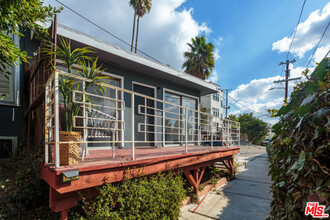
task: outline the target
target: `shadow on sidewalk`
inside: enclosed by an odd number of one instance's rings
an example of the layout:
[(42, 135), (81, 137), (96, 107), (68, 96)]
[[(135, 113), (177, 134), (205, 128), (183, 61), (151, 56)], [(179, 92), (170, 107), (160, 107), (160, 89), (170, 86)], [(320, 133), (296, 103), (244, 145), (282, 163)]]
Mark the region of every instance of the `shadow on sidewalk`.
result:
[(238, 174), (234, 180), (227, 183), (221, 190), (221, 196), (227, 203), (222, 210), (221, 213), (216, 215), (216, 219), (226, 219), (230, 220), (237, 219), (252, 220), (265, 219), (269, 216), (270, 208), (270, 203), (272, 199), (272, 196), (270, 192), (271, 179), (268, 175), (269, 162), (266, 154), (262, 154), (254, 157), (247, 158), (246, 170)]

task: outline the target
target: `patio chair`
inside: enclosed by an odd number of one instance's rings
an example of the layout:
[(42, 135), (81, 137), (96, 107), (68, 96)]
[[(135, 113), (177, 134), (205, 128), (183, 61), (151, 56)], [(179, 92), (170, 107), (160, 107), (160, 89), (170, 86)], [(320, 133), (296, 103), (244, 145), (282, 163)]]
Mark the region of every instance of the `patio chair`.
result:
[(117, 125), (117, 121), (116, 117), (114, 117), (99, 110), (89, 107), (86, 107), (86, 114), (85, 123), (86, 127), (84, 133), (84, 138), (83, 136), (84, 142), (82, 156), (82, 160), (83, 162), (85, 156), (88, 156), (89, 152), (88, 151), (88, 142), (87, 144), (88, 138), (108, 138), (112, 140), (112, 144), (113, 156), (114, 159), (115, 153), (115, 140)]

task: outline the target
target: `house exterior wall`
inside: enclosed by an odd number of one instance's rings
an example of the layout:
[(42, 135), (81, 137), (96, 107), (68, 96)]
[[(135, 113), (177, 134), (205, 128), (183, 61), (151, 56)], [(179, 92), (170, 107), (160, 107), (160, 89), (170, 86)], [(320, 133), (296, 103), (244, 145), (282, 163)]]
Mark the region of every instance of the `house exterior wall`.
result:
[[(25, 102), (25, 95), (29, 94), (24, 94), (25, 76), (25, 65), (24, 63), (15, 67), (14, 73), (14, 77), (17, 77), (18, 81), (17, 87), (15, 89), (15, 95), (19, 94), (18, 101), (14, 104), (8, 104), (0, 101), (0, 135), (1, 139), (6, 139), (6, 137), (12, 137), (17, 138), (17, 143), (21, 142), (24, 135), (24, 127), (23, 123), (24, 115), (24, 110), (26, 109)], [(35, 52), (39, 46), (39, 42), (30, 40), (30, 33), (31, 32), (27, 31), (23, 34), (26, 36), (21, 38), (18, 42), (19, 42), (19, 46), (22, 50), (26, 51), (29, 57), (33, 57), (33, 52)]]
[[(171, 83), (159, 80), (155, 78), (151, 78), (140, 73), (125, 69), (125, 68), (108, 65), (106, 62), (102, 66), (106, 68), (106, 72), (123, 77), (124, 77), (124, 89), (132, 91), (133, 89), (133, 82), (145, 84), (156, 88), (156, 98), (162, 100), (164, 95), (164, 90), (167, 89), (180, 93), (185, 94), (188, 96), (194, 96), (200, 100), (200, 92), (195, 90), (194, 90), (181, 86)], [(124, 140), (132, 140), (131, 128), (132, 124), (131, 115), (131, 95), (125, 93), (124, 97), (125, 105), (124, 117), (125, 123)], [(157, 109), (163, 109), (163, 103), (157, 103)], [(157, 140), (162, 141), (163, 139), (162, 135), (157, 135)], [(130, 147), (130, 143), (126, 143), (123, 147)], [(158, 119), (157, 123), (161, 125), (163, 122)], [(160, 146), (164, 145), (160, 142), (155, 145)]]

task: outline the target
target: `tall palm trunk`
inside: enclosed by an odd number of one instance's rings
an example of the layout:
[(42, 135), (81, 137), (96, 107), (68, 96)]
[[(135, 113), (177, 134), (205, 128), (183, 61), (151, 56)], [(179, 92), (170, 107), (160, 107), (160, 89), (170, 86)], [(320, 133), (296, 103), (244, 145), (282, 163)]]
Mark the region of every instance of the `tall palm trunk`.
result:
[(135, 53), (137, 53), (137, 46), (138, 38), (139, 26), (139, 22), (140, 16), (138, 16), (137, 21), (137, 27), (136, 36), (135, 49)]
[(134, 38), (135, 29), (136, 17), (136, 12), (134, 12), (133, 28), (132, 36), (131, 47), (131, 52), (133, 52), (133, 48)]

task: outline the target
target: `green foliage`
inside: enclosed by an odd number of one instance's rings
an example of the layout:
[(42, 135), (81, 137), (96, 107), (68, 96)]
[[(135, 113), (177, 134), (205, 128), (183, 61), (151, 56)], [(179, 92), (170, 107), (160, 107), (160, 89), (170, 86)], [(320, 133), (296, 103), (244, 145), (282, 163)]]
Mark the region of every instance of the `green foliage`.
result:
[[(184, 182), (182, 176), (169, 171), (169, 172), (146, 176), (131, 179), (127, 178), (121, 182), (113, 184), (106, 184), (98, 189), (100, 193), (95, 200), (91, 201), (83, 200), (83, 208), (85, 211), (85, 216), (80, 219), (94, 219), (178, 219), (180, 214), (180, 210), (182, 202), (185, 197), (185, 191), (183, 187)], [(128, 170), (126, 175), (130, 175)]]
[(234, 121), (238, 122), (238, 117), (236, 115), (230, 114), (228, 117), (228, 119)]
[(236, 119), (239, 121), (240, 125), (240, 131), (242, 134), (246, 134), (248, 136), (248, 140), (254, 144), (260, 144), (263, 138), (269, 131), (269, 129), (267, 123), (255, 117), (254, 117), (252, 113), (246, 113), (241, 115)]
[(214, 61), (214, 45), (211, 43), (206, 43), (206, 39), (205, 36), (201, 35), (202, 36), (197, 36), (194, 38), (192, 38), (192, 44), (190, 43), (186, 43), (189, 47), (189, 51), (185, 52), (184, 53), (184, 57), (186, 61), (183, 63), (182, 68), (185, 68), (185, 72), (189, 73), (202, 79), (208, 78), (213, 69), (215, 64)]
[(0, 219), (58, 219), (58, 215), (52, 213), (48, 206), (48, 200), (49, 188), (48, 184), (41, 179), (40, 175), (40, 171), (43, 159), (42, 147), (36, 149), (25, 151), (20, 155), (5, 161), (1, 161), (0, 168), (1, 166), (0, 173)]
[(49, 6), (42, 6), (43, 1), (39, 0), (1, 0), (0, 9), (0, 74), (5, 73), (6, 66), (11, 66), (16, 65), (16, 62), (27, 62), (27, 54), (25, 51), (21, 51), (19, 47), (12, 41), (11, 35), (15, 35), (19, 37), (23, 36), (23, 30), (28, 29), (33, 30), (36, 35), (41, 37), (45, 37), (48, 32), (35, 22), (44, 22), (51, 18), (56, 13), (61, 11)]
[[(85, 86), (85, 91), (90, 87), (94, 85), (95, 88), (103, 94), (104, 88), (101, 84), (97, 84), (105, 81), (103, 80), (110, 77), (102, 76), (101, 75), (104, 70), (101, 70), (102, 65), (98, 67), (98, 58), (93, 58), (87, 54), (94, 53), (94, 51), (92, 48), (88, 47), (72, 49), (70, 40), (59, 37), (60, 46), (57, 45), (49, 41), (50, 46), (42, 49), (42, 52), (46, 54), (45, 58), (46, 57), (50, 57), (53, 59), (54, 55), (56, 55), (56, 59), (63, 61), (66, 67), (69, 74), (82, 76), (87, 79)], [(79, 90), (79, 82), (72, 77), (63, 76), (59, 78), (59, 90), (63, 98), (65, 115), (66, 131), (72, 131), (73, 125), (73, 116), (78, 114), (80, 110), (81, 105), (73, 101), (73, 94), (74, 89)], [(74, 64), (78, 64), (79, 68), (77, 73), (72, 73), (72, 67)], [(54, 60), (51, 60), (51, 63), (54, 63)], [(88, 96), (86, 100), (89, 100)], [(83, 100), (77, 100), (81, 102)], [(56, 50), (53, 49), (54, 46)]]
[[(329, 160), (329, 148), (330, 110), (329, 105), (330, 101), (329, 97), (330, 81), (329, 60), (325, 59), (318, 65), (313, 73), (308, 77), (308, 81), (300, 83), (296, 89), (291, 95), (291, 100), (281, 108), (278, 112), (272, 111), (275, 116), (280, 117), (280, 121), (272, 127), (275, 134), (272, 140), (272, 145), (267, 148), (268, 155), (271, 161), (270, 172), (273, 182), (272, 187), (273, 197), (271, 215), (271, 219), (301, 219), (305, 218), (304, 211), (307, 201), (314, 197), (313, 201), (317, 201), (324, 205), (329, 206), (329, 187), (330, 183)], [(308, 70), (303, 73), (307, 76)]]

